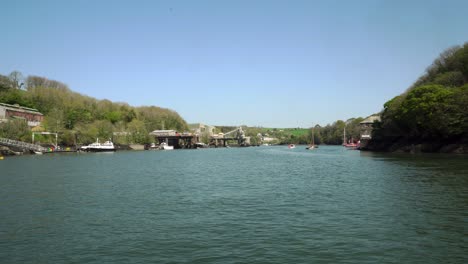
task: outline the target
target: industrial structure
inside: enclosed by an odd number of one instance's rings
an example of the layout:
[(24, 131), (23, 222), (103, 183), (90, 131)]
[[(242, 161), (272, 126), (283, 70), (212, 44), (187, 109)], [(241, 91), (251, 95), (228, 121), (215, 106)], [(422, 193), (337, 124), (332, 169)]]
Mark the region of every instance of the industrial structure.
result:
[(215, 147), (222, 146), (227, 147), (229, 141), (234, 141), (236, 142), (238, 146), (246, 146), (250, 145), (250, 137), (246, 137), (245, 135), (245, 131), (243, 131), (242, 127), (239, 127), (235, 129), (226, 133), (222, 133), (216, 134), (210, 137), (210, 145)]

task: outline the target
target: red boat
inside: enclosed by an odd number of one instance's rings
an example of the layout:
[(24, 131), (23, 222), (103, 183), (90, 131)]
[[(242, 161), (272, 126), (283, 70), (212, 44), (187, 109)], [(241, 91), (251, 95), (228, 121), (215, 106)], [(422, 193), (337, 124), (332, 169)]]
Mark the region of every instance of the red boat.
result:
[(346, 144), (344, 144), (344, 148), (345, 147), (350, 150), (358, 150), (360, 147), (360, 141), (356, 142), (358, 143), (351, 142)]

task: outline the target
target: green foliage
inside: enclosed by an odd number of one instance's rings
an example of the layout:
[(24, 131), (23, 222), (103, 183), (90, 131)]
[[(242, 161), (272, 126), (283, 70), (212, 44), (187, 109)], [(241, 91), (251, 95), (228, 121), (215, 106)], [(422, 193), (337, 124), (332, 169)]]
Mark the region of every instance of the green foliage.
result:
[(7, 76), (1, 75), (0, 76), (0, 92), (5, 91), (9, 89), (13, 89), (15, 85), (14, 84)]
[(131, 138), (131, 142), (138, 143), (142, 144), (147, 143), (150, 141), (149, 134), (150, 131), (147, 130), (145, 125), (143, 121), (135, 119), (128, 124), (127, 129), (128, 127), (128, 132), (130, 132)]
[(9, 88), (2, 91), (0, 88), (0, 102), (3, 103), (12, 104), (16, 104), (27, 107), (34, 107), (34, 104), (25, 91), (17, 89), (11, 88)]
[(437, 84), (448, 87), (457, 87), (463, 85), (464, 80), (463, 75), (460, 71), (452, 71), (450, 72), (446, 72), (439, 75), (435, 77), (434, 82), (436, 84)]
[(375, 142), (390, 142), (403, 139), (407, 142), (419, 143), (424, 142), (453, 142), (468, 138), (468, 43), (461, 47), (454, 47), (444, 51), (418, 80), (406, 93), (400, 95), (385, 103), (381, 122), (376, 125), (373, 138)]
[(25, 120), (21, 120), (20, 119), (16, 120), (11, 120), (8, 122), (0, 123), (0, 137), (23, 141), (27, 141), (31, 140), (31, 133), (29, 129)]
[[(66, 144), (74, 144), (76, 135), (79, 144), (87, 144), (95, 141), (99, 137), (102, 141), (112, 138), (114, 132), (130, 136), (124, 138), (125, 143), (148, 143), (150, 139), (147, 133), (157, 129), (172, 129), (182, 132), (188, 130), (188, 126), (178, 113), (171, 110), (153, 106), (133, 107), (125, 103), (115, 103), (108, 100), (99, 100), (71, 91), (66, 84), (56, 81), (36, 76), (30, 76), (26, 78), (26, 91), (14, 88), (15, 86), (10, 77), (0, 76), (0, 102), (35, 108), (45, 115), (44, 126), (48, 131), (58, 131)], [(20, 73), (12, 75), (17, 81), (21, 77)]]
[[(341, 145), (343, 142), (343, 130), (346, 125), (347, 141), (352, 139), (355, 141), (359, 140), (360, 134), (360, 126), (359, 124), (364, 118), (356, 118), (350, 119), (346, 122), (339, 120), (324, 127), (317, 125), (313, 128), (314, 143), (317, 144)], [(246, 135), (251, 137), (251, 142), (256, 142), (258, 133), (265, 137), (269, 137), (278, 139), (273, 143), (280, 144), (311, 144), (312, 140), (312, 128), (269, 128), (249, 127), (245, 127)]]

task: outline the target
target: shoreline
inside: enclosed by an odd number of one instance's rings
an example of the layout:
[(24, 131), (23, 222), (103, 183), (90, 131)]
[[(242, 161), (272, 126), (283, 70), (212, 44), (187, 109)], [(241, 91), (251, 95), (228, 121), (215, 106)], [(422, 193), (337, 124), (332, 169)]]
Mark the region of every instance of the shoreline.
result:
[(391, 143), (385, 142), (371, 142), (365, 147), (360, 150), (367, 151), (381, 152), (396, 153), (408, 153), (410, 154), (425, 153), (456, 154), (468, 154), (468, 143), (461, 142), (457, 143), (429, 143), (425, 142), (413, 143), (401, 140), (398, 140)]

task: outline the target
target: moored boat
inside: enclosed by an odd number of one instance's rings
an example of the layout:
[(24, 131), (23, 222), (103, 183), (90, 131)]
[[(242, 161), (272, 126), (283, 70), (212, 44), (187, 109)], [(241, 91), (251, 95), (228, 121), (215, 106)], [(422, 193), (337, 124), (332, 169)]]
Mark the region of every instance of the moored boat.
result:
[(359, 150), (360, 148), (360, 141), (359, 141), (356, 143), (352, 142), (345, 144), (344, 145), (345, 148), (349, 150)]
[(292, 149), (296, 147), (294, 144), (289, 144), (288, 147), (290, 149)]
[(311, 144), (307, 147), (305, 148), (308, 150), (312, 150), (316, 148), (317, 148), (319, 147), (315, 145), (314, 140), (314, 130), (312, 126), (311, 132), (312, 130)]
[(82, 146), (80, 149), (80, 150), (90, 152), (106, 152), (115, 151), (116, 149), (114, 145), (110, 140), (103, 143), (100, 143), (99, 140), (98, 138), (96, 142), (86, 146)]
[(170, 146), (165, 142), (164, 142), (160, 144), (160, 149), (163, 150), (173, 150), (174, 148), (174, 146)]

